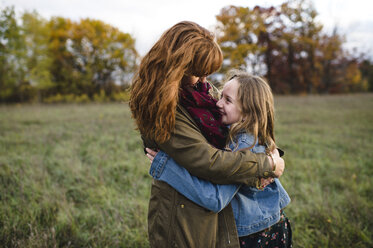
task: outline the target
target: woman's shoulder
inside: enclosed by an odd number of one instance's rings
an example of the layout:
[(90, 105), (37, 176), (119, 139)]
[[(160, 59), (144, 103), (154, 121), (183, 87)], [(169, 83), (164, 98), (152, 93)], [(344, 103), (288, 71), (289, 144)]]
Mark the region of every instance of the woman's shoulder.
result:
[(178, 121), (185, 122), (189, 122), (194, 124), (195, 125), (196, 125), (195, 121), (193, 119), (185, 108), (179, 104), (178, 104), (176, 108), (176, 115), (175, 119), (177, 123)]

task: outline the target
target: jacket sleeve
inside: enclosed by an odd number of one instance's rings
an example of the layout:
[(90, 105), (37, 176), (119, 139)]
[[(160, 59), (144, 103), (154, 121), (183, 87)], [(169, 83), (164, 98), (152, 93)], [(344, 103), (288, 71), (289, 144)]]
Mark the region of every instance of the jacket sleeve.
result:
[(245, 184), (256, 187), (259, 177), (265, 177), (274, 176), (269, 160), (265, 154), (255, 154), (247, 150), (235, 152), (222, 151), (209, 144), (189, 115), (180, 107), (177, 109), (175, 129), (170, 139), (164, 143), (157, 145), (161, 150), (168, 154), (174, 159), (176, 163), (180, 165), (189, 171), (193, 175), (217, 184)]
[(167, 183), (180, 193), (195, 203), (207, 209), (217, 213), (226, 207), (230, 202), (239, 189), (241, 185), (229, 184), (223, 185), (215, 184), (191, 175), (186, 169), (180, 166), (164, 152), (160, 151), (155, 157), (151, 165), (149, 173), (155, 179), (163, 181)]

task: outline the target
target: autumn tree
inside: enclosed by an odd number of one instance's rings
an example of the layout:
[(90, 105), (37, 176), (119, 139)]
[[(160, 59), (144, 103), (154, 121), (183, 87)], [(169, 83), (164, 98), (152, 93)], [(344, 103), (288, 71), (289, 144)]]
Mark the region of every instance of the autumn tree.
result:
[(77, 74), (74, 69), (74, 57), (68, 49), (69, 41), (71, 35), (71, 31), (73, 23), (70, 19), (59, 17), (53, 17), (48, 24), (50, 32), (50, 38), (48, 48), (50, 52), (51, 56), (51, 64), (50, 71), (52, 75), (52, 80), (55, 85), (48, 94), (52, 95), (58, 93), (65, 94), (73, 92), (77, 93), (76, 89), (76, 85), (80, 83)]
[[(52, 55), (48, 47), (50, 38), (50, 30), (47, 21), (43, 18), (35, 11), (31, 12), (25, 12), (22, 16), (22, 27), (24, 35), (27, 52), (25, 57), (27, 70), (25, 76), (26, 87), (30, 90), (31, 86), (38, 95), (38, 100), (40, 101), (47, 91), (55, 86), (52, 77), (51, 67), (52, 61)], [(28, 91), (26, 89), (22, 91)]]
[(121, 84), (128, 83), (130, 74), (135, 69), (138, 55), (134, 46), (135, 42), (133, 38), (128, 34), (120, 32), (118, 29), (113, 27), (98, 20), (84, 19), (79, 22), (73, 22), (68, 19), (57, 17), (50, 21), (51, 36), (50, 45), (50, 50), (53, 55), (52, 72), (54, 79), (57, 84), (55, 91), (65, 94), (69, 93), (80, 94), (85, 93), (91, 96), (96, 92), (103, 90), (108, 94), (112, 92), (116, 85)]
[(300, 1), (289, 1), (282, 4), (279, 9), (281, 16), (282, 22), (287, 24), (284, 28), (283, 37), (287, 45), (285, 52), (287, 55), (287, 59), (286, 64), (288, 67), (289, 74), (287, 80), (290, 86), (291, 92), (307, 92), (311, 93), (316, 90), (320, 80), (320, 67), (316, 58), (317, 49), (322, 29), (322, 25), (316, 22), (317, 13), (312, 4), (302, 0)]
[(0, 10), (0, 102), (42, 100), (58, 95), (63, 96), (82, 96), (87, 100), (92, 99), (99, 94), (101, 99), (107, 97), (111, 99), (118, 99), (113, 94), (120, 95), (124, 88), (128, 87), (132, 75), (138, 61), (138, 54), (135, 48), (135, 41), (131, 36), (110, 25), (98, 20), (88, 19), (83, 19), (77, 22), (64, 17), (52, 17), (49, 21), (42, 18), (36, 11), (23, 13), (18, 19), (12, 6)]
[(216, 16), (218, 23), (216, 28), (216, 32), (218, 36), (218, 41), (224, 54), (224, 61), (222, 69), (223, 73), (230, 68), (238, 68), (245, 69), (250, 68), (255, 73), (263, 72), (262, 63), (262, 55), (265, 49), (259, 45), (258, 40), (260, 32), (264, 27), (260, 16), (253, 14), (253, 11), (248, 8), (232, 6), (224, 7), (218, 16)]
[(68, 41), (68, 46), (69, 52), (74, 56), (74, 69), (81, 75), (83, 84), (93, 86), (88, 92), (96, 92), (103, 89), (107, 94), (111, 94), (111, 91), (114, 90), (117, 83), (129, 83), (129, 75), (131, 75), (136, 65), (137, 53), (134, 46), (134, 39), (128, 34), (120, 32), (118, 29), (113, 27), (98, 20), (84, 19), (73, 25), (71, 31), (71, 37)]
[(339, 92), (363, 90), (361, 78), (356, 59), (349, 55), (342, 47), (344, 41), (342, 36), (335, 32), (329, 35), (322, 31), (322, 25), (316, 22), (317, 13), (312, 4), (304, 0), (290, 0), (276, 7), (263, 7), (257, 6), (251, 9), (247, 7), (230, 6), (223, 8), (217, 18), (218, 23), (216, 29), (218, 40), (224, 53), (223, 72), (230, 68), (241, 68), (266, 77), (271, 85), (273, 90), (278, 93), (303, 93), (326, 92)]

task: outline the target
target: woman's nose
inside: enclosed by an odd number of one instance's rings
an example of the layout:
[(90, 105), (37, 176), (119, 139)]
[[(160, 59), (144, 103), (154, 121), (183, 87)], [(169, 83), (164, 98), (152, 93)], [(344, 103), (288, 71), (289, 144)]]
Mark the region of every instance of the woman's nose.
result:
[(223, 99), (219, 99), (217, 103), (216, 104), (217, 107), (220, 108), (221, 108), (221, 100)]
[(205, 75), (204, 77), (200, 77), (200, 82), (201, 82), (205, 83), (207, 80)]

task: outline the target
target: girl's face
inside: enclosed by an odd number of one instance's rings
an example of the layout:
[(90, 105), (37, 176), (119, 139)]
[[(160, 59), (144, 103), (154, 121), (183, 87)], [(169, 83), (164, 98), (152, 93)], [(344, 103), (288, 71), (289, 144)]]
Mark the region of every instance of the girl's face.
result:
[(237, 100), (237, 95), (239, 87), (239, 85), (238, 81), (234, 78), (233, 79), (227, 82), (224, 86), (221, 99), (217, 102), (217, 107), (219, 108), (220, 112), (222, 115), (222, 123), (226, 125), (230, 125), (239, 121), (240, 121), (242, 116), (240, 106)]

